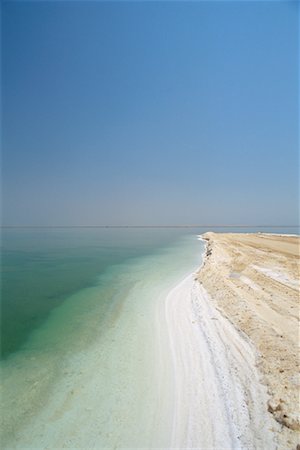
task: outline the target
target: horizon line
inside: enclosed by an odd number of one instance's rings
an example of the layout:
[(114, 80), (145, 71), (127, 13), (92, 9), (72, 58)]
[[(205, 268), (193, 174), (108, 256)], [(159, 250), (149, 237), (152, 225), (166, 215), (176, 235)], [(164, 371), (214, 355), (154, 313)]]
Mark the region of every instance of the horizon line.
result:
[(255, 224), (253, 225), (249, 224), (245, 225), (237, 224), (225, 224), (221, 225), (207, 224), (188, 224), (172, 225), (167, 225), (0, 225), (0, 228), (252, 228), (250, 227), (259, 228), (299, 228), (300, 226), (299, 224), (295, 225), (272, 225), (268, 224), (260, 225)]

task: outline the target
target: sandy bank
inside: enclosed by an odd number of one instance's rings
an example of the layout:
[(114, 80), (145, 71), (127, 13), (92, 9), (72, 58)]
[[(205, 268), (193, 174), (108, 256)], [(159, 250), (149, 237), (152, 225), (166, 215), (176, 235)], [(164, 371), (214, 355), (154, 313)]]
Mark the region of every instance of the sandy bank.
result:
[(261, 374), (261, 381), (267, 386), (269, 398), (265, 408), (281, 427), (277, 429), (279, 448), (295, 448), (299, 442), (300, 421), (299, 416), (299, 311), (298, 307), (299, 293), (299, 237), (262, 234), (226, 234), (206, 233), (203, 237), (208, 243), (205, 263), (198, 275), (199, 284), (208, 292), (214, 305), (233, 325), (240, 334), (245, 334), (257, 350), (256, 364)]
[(166, 316), (170, 339), (171, 351), (173, 357), (175, 394), (173, 417), (173, 430), (169, 449), (241, 449), (245, 450), (268, 449), (272, 450), (277, 448), (272, 429), (272, 420), (264, 406), (267, 400), (266, 390), (259, 381), (259, 375), (255, 363), (255, 353), (251, 345), (245, 337), (240, 335), (228, 320), (223, 317), (214, 307), (208, 295), (192, 274), (175, 287), (166, 297)]

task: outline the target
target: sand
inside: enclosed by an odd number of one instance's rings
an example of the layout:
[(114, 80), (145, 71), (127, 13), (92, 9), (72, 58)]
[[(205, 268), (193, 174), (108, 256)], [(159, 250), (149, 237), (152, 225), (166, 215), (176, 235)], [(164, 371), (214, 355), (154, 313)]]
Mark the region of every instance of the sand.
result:
[(268, 399), (263, 406), (273, 420), (272, 428), (280, 449), (295, 449), (299, 443), (300, 422), (299, 417), (299, 243), (299, 237), (293, 236), (258, 234), (226, 234), (206, 233), (203, 237), (207, 242), (206, 260), (197, 277), (201, 287), (209, 296), (211, 307), (215, 308), (243, 339), (248, 339), (255, 350), (255, 365), (259, 372), (261, 384), (267, 387)]
[(229, 321), (223, 317), (214, 307), (209, 296), (195, 278), (196, 274), (192, 274), (175, 287), (166, 298), (166, 316), (170, 339), (171, 352), (173, 357), (174, 389), (173, 427), (169, 449), (242, 449), (246, 450), (263, 449), (273, 450), (277, 448), (272, 426), (272, 420), (265, 407), (267, 399), (266, 390), (260, 383), (258, 370), (255, 366), (255, 352), (248, 340), (239, 334)]

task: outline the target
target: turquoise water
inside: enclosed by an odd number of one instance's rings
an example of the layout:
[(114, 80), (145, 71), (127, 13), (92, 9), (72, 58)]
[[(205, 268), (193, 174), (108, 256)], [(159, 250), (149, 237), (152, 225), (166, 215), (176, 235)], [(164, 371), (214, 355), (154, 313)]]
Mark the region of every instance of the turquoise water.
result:
[(98, 229), (6, 230), (3, 239), (2, 361), (1, 365), (2, 399), (2, 442), (4, 447), (31, 448), (59, 447), (102, 448), (154, 448), (167, 446), (171, 428), (172, 386), (171, 362), (169, 358), (167, 339), (163, 332), (163, 297), (171, 287), (200, 264), (203, 245), (197, 239), (195, 231), (189, 234), (180, 230), (122, 230)]
[(144, 255), (174, 240), (180, 233), (158, 230), (126, 230), (96, 229), (16, 229), (8, 229), (3, 231), (2, 238), (2, 313), (1, 344), (2, 354), (5, 358), (11, 353), (17, 351), (26, 341), (32, 330), (41, 326), (52, 310), (62, 304), (68, 296), (82, 289), (98, 282), (98, 276), (112, 266), (120, 263), (131, 258)]

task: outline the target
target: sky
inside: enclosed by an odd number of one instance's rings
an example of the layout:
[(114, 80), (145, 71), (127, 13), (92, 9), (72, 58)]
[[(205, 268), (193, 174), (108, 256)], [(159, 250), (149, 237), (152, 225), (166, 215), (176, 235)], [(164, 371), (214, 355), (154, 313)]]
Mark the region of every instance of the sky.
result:
[(250, 224), (295, 225), (298, 221), (299, 72), (299, 10), (297, 1), (271, 2), (216, 1), (204, 2), (49, 2), (3, 1), (2, 6), (2, 157), (3, 225), (87, 225)]

